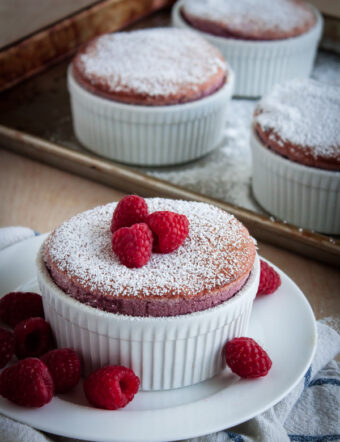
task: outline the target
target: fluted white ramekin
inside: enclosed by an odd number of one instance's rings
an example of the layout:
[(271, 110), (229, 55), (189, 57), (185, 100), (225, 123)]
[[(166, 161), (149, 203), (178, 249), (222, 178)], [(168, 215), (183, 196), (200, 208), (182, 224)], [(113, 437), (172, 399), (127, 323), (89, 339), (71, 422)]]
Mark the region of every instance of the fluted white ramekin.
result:
[(312, 29), (300, 36), (276, 41), (253, 41), (220, 37), (198, 30), (189, 24), (182, 16), (180, 10), (183, 5), (183, 0), (179, 0), (174, 6), (172, 12), (172, 22), (175, 27), (196, 31), (203, 37), (220, 50), (235, 73), (235, 82), (234, 95), (238, 96), (257, 97), (261, 96), (272, 89), (275, 84), (287, 81), (294, 78), (302, 78), (309, 77), (312, 69), (317, 48), (322, 33), (323, 23), (321, 15), (317, 9), (311, 6), (317, 20)]
[(79, 352), (83, 359), (86, 374), (97, 368), (110, 364), (120, 364), (131, 368), (141, 378), (141, 390), (163, 390), (183, 387), (197, 383), (216, 375), (224, 366), (222, 351), (224, 344), (233, 337), (246, 335), (254, 298), (258, 289), (260, 269), (258, 256), (251, 273), (245, 285), (235, 296), (216, 307), (199, 312), (172, 317), (134, 317), (105, 312), (82, 304), (64, 293), (54, 282), (45, 266), (42, 256), (44, 244), (37, 257), (37, 278), (42, 295), (45, 317), (50, 324), (57, 340), (58, 347), (70, 347)]
[(174, 105), (162, 106), (146, 106), (126, 104), (100, 97), (88, 91), (78, 84), (73, 78), (71, 66), (68, 71), (68, 86), (71, 98), (71, 104), (75, 134), (81, 143), (90, 150), (100, 155), (123, 163), (136, 165), (159, 166), (171, 165), (190, 161), (205, 155), (217, 147), (223, 135), (228, 104), (233, 92), (234, 75), (228, 67), (228, 81), (216, 92), (206, 97), (192, 102)]
[(254, 196), (263, 208), (280, 219), (285, 220), (300, 227), (330, 234), (340, 234), (340, 171), (330, 171), (302, 165), (285, 158), (264, 146), (252, 128), (251, 142), (253, 159), (253, 173), (252, 184)]

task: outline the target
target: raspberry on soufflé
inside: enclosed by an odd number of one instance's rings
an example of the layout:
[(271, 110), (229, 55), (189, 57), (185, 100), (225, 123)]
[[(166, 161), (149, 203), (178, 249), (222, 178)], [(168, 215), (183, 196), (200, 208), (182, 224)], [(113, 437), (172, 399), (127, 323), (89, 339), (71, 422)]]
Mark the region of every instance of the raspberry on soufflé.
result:
[(113, 233), (117, 230), (122, 227), (129, 227), (137, 223), (145, 223), (148, 216), (148, 209), (146, 201), (141, 197), (137, 195), (127, 195), (120, 200), (117, 205), (114, 211), (111, 223), (111, 232)]
[(267, 96), (263, 97), (256, 107), (254, 119), (254, 129), (264, 147), (279, 155), (301, 165), (327, 170), (340, 171), (340, 87), (330, 85), (311, 79), (295, 80), (276, 86)]
[(130, 268), (138, 268), (147, 264), (150, 258), (152, 250), (153, 240), (152, 232), (146, 223), (139, 223), (138, 224), (134, 224), (130, 227), (122, 227), (114, 232), (112, 239), (112, 248), (122, 264)]
[(154, 252), (163, 253), (170, 253), (179, 248), (187, 237), (189, 232), (189, 221), (185, 215), (167, 211), (158, 211), (149, 215), (147, 222), (152, 231), (154, 236), (153, 249)]

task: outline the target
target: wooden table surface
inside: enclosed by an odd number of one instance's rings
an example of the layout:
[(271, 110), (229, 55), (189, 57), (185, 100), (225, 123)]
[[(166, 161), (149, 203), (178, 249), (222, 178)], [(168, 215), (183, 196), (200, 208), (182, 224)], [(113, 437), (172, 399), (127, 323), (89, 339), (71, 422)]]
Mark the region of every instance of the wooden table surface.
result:
[[(63, 221), (75, 214), (98, 205), (103, 204), (120, 199), (124, 195), (116, 190), (105, 186), (45, 165), (0, 149), (0, 199), (1, 203), (0, 220), (0, 227), (18, 225), (30, 227), (42, 233), (52, 230)], [(290, 276), (303, 291), (311, 304), (317, 319), (328, 317), (339, 317), (340, 309), (340, 273), (338, 269), (320, 263), (264, 243), (259, 243), (259, 250), (260, 254), (274, 263)], [(331, 321), (339, 329), (339, 322)]]

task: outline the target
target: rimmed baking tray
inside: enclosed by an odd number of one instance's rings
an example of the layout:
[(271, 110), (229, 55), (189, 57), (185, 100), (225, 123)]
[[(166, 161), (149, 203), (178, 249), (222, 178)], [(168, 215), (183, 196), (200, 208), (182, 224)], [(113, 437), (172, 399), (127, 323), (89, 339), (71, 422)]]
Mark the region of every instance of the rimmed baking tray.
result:
[[(202, 201), (217, 205), (238, 217), (248, 228), (255, 238), (321, 261), (340, 266), (340, 239), (305, 230), (277, 220), (268, 215), (258, 213), (182, 187), (149, 175), (142, 170), (128, 167), (100, 157), (88, 151), (77, 142), (73, 133), (69, 101), (66, 85), (66, 70), (69, 62), (67, 58), (51, 66), (54, 59), (40, 65), (37, 69), (40, 73), (3, 92), (0, 101), (0, 145), (5, 148), (70, 172), (78, 174), (128, 192), (135, 192), (145, 196), (159, 196)], [(142, 16), (150, 15), (134, 24), (133, 28), (167, 25), (169, 21), (169, 8), (149, 15), (152, 11), (174, 2), (170, 1), (160, 1), (144, 2), (144, 10), (139, 2), (138, 15), (134, 9), (136, 1), (116, 2), (109, 0), (95, 5), (99, 19), (107, 7), (124, 3), (124, 19), (118, 26), (118, 20), (110, 30), (115, 30), (125, 25), (129, 7), (135, 12), (130, 15), (134, 20)], [(71, 19), (81, 27), (83, 23), (90, 23), (83, 17), (89, 9), (93, 15), (93, 7), (79, 13)], [(73, 41), (71, 53), (84, 40), (84, 36), (81, 40)], [(68, 25), (69, 17), (58, 26)], [(104, 24), (100, 32), (108, 32)], [(43, 31), (47, 39), (48, 29)]]

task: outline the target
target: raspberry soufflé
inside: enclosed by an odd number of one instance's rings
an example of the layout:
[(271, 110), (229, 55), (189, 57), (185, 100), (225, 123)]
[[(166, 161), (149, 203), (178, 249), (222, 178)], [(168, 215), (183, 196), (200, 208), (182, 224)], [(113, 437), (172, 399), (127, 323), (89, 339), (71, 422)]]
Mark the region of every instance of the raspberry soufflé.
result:
[(144, 165), (166, 165), (182, 163), (201, 157), (217, 147), (222, 138), (228, 105), (233, 89), (234, 75), (220, 51), (194, 32), (172, 28), (153, 28), (127, 32), (122, 32), (102, 35), (84, 45), (75, 57), (68, 71), (68, 84), (70, 92), (74, 127), (77, 138), (88, 148), (103, 156), (129, 164)]
[(320, 13), (313, 7), (302, 0), (218, 0), (211, 1), (202, 0), (180, 0), (173, 6), (172, 21), (177, 28), (194, 30), (218, 48), (231, 65), (235, 73), (235, 95), (254, 97), (261, 96), (271, 90), (274, 85), (296, 78), (304, 78), (310, 75), (313, 65), (318, 43), (322, 30), (322, 18)]
[(328, 233), (340, 233), (340, 88), (309, 79), (292, 81), (276, 87), (258, 103), (254, 117), (252, 138), (253, 156), (253, 187), (255, 196), (263, 207), (273, 214), (298, 226)]
[(82, 48), (76, 56), (73, 62), (73, 74), (78, 83), (94, 94), (113, 100), (131, 104), (160, 106), (190, 102), (207, 96), (218, 90), (228, 80), (228, 72), (225, 60), (219, 51), (214, 47), (197, 35), (187, 31), (168, 28), (158, 28), (129, 32), (123, 32), (103, 35), (91, 41)]
[(147, 200), (151, 222), (154, 217), (151, 212), (170, 210), (178, 214), (185, 215), (189, 223), (189, 233), (181, 246), (171, 253), (153, 253), (146, 265), (140, 268), (130, 268), (123, 264), (112, 250), (110, 224), (115, 203), (93, 209), (76, 216), (59, 227), (50, 235), (45, 245), (44, 260), (55, 283), (67, 294), (81, 303), (109, 312), (135, 316), (172, 316), (190, 313), (211, 308), (227, 300), (240, 290), (248, 278), (254, 264), (256, 253), (254, 242), (243, 225), (232, 216), (217, 208), (201, 203), (155, 199)]
[(260, 267), (254, 240), (243, 225), (231, 215), (215, 207), (203, 203), (154, 198), (144, 200), (136, 195), (128, 195), (118, 203), (111, 203), (80, 214), (65, 222), (51, 233), (42, 246), (37, 258), (38, 280), (42, 295), (45, 315), (52, 328), (59, 346), (75, 349), (83, 357), (85, 374), (107, 365), (121, 365), (131, 368), (140, 379), (142, 390), (163, 390), (191, 385), (217, 375), (226, 364), (221, 355), (225, 341), (246, 335), (253, 303), (259, 286)]
[(270, 0), (240, 0), (236, 1), (228, 0), (218, 0), (211, 2), (204, 0), (184, 0), (181, 12), (183, 16), (191, 25), (200, 30), (215, 35), (230, 38), (250, 40), (279, 40), (298, 36), (308, 31), (311, 27), (315, 25), (316, 18), (310, 7), (303, 0), (275, 0), (274, 2)]
[(144, 200), (136, 195), (125, 196), (119, 203), (113, 203), (84, 212), (63, 223), (44, 242), (37, 258), (38, 280), (42, 295), (46, 318), (50, 323), (59, 346), (73, 348), (80, 354), (84, 362), (84, 371), (88, 373), (105, 365), (121, 365), (131, 368), (140, 379), (142, 390), (164, 390), (195, 384), (216, 375), (225, 365), (221, 353), (226, 341), (246, 334), (259, 283), (260, 267), (254, 240), (243, 225), (231, 215), (215, 207), (202, 203), (156, 198)]

